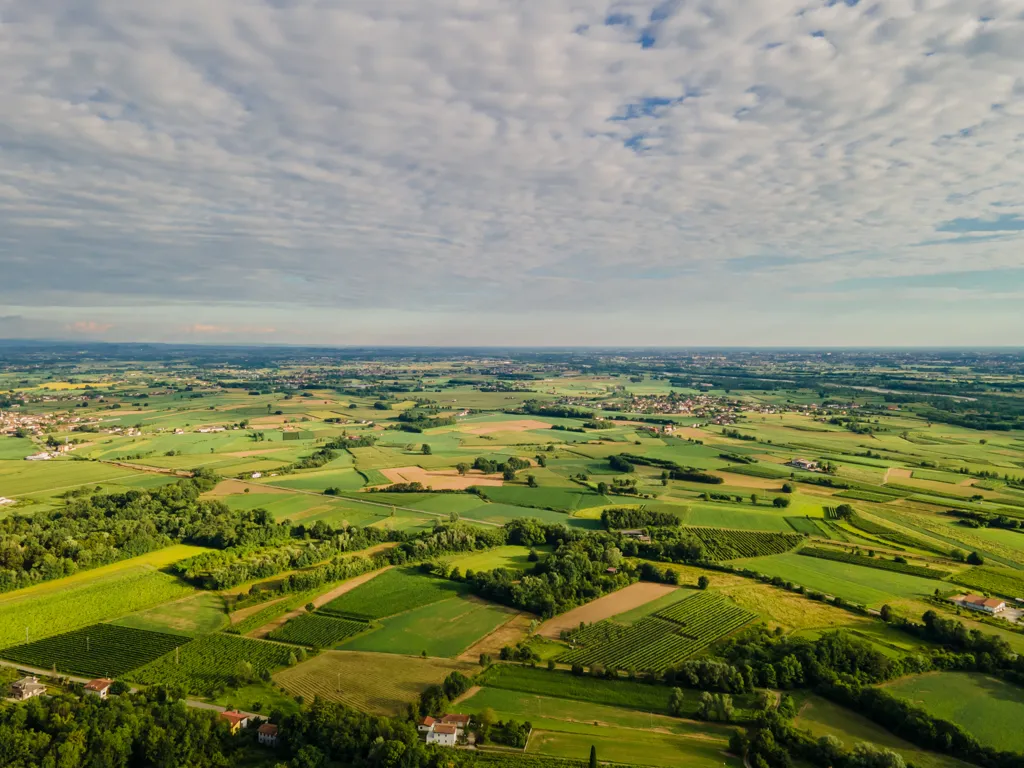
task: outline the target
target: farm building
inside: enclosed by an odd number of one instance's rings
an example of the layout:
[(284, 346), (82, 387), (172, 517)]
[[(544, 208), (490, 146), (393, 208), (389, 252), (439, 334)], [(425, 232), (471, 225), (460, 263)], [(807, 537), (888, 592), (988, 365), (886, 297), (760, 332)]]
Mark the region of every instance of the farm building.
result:
[(269, 746), (276, 746), (278, 741), (278, 726), (270, 723), (265, 723), (260, 725), (257, 731), (258, 739), (258, 744)]
[(817, 471), (819, 467), (817, 462), (799, 458), (789, 460), (788, 465), (792, 467), (809, 471)]
[(84, 690), (87, 695), (95, 695), (102, 699), (107, 697), (113, 681), (105, 678), (91, 680), (84, 685)]
[(41, 684), (35, 676), (27, 676), (11, 684), (12, 697), (17, 700), (22, 701), (41, 695), (46, 691), (45, 685)]
[(229, 724), (230, 729), (233, 734), (237, 733), (241, 728), (245, 728), (248, 724), (248, 715), (237, 711), (230, 710), (220, 713), (219, 718)]
[(417, 728), (420, 733), (429, 733), (437, 721), (432, 717), (426, 716), (418, 723)]
[(966, 608), (994, 615), (1006, 610), (1006, 602), (997, 598), (988, 598), (978, 595), (959, 595), (950, 600), (956, 604)]
[(450, 725), (435, 723), (425, 737), (428, 744), (436, 744), (442, 746), (455, 746), (457, 738), (458, 730), (455, 725)]

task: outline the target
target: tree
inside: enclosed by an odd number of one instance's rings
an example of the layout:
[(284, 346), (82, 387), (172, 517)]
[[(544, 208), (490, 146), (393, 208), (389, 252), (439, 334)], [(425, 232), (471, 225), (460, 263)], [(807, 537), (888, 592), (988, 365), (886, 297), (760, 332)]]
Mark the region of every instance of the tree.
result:
[(513, 467), (506, 466), (503, 470), (502, 474), (504, 481), (511, 481), (515, 479), (516, 475), (516, 471)]
[(880, 610), (880, 618), (884, 621), (888, 623), (892, 618), (893, 613), (891, 608), (888, 604), (884, 604)]
[(460, 476), (464, 476), (467, 475), (470, 468), (468, 464), (464, 463), (460, 463), (455, 466)]
[(490, 666), (492, 662), (492, 658), (490, 654), (486, 653), (481, 653), (479, 657), (479, 662), (480, 666), (485, 667)]
[(589, 759), (589, 768), (597, 768), (598, 763), (597, 759), (596, 746), (592, 744)]
[(606, 495), (608, 490), (608, 486), (606, 482), (600, 481), (597, 485), (597, 493), (601, 495)]
[(705, 575), (701, 575), (698, 579), (697, 585), (699, 589), (703, 590), (707, 589), (710, 584), (710, 579)]
[(421, 453), (424, 455), (432, 455), (432, 449), (429, 444), (423, 443), (421, 449)]
[(538, 487), (538, 484), (536, 478), (532, 473), (527, 476), (527, 483), (529, 487), (534, 488)]
[(793, 493), (795, 487), (790, 483), (784, 483), (781, 489), (783, 493)]
[(759, 498), (758, 494), (754, 493), (753, 492), (750, 496), (751, 503), (754, 505), (758, 505)]
[(783, 497), (777, 497), (773, 499), (773, 506), (777, 508), (787, 508), (790, 504), (790, 499)]
[(687, 709), (685, 695), (681, 688), (676, 687), (670, 692), (669, 706), (669, 710), (672, 715), (679, 717), (685, 716)]
[(984, 560), (982, 556), (976, 551), (969, 553), (966, 559), (966, 562), (971, 565), (979, 566), (984, 564)]

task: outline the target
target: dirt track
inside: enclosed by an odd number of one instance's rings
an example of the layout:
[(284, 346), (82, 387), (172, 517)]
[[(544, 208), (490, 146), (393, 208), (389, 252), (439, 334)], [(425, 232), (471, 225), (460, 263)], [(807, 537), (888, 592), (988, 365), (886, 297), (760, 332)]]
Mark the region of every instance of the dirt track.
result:
[(581, 622), (588, 624), (603, 620), (638, 607), (662, 596), (678, 588), (672, 585), (638, 582), (618, 591), (600, 598), (547, 621), (542, 624), (538, 631), (542, 636), (557, 639), (562, 630), (577, 628)]

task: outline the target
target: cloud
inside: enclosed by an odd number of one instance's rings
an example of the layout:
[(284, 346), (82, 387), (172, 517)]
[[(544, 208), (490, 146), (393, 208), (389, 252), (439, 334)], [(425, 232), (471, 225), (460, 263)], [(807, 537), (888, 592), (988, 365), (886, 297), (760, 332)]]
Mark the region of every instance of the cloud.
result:
[[(740, 0), (556, 0), (526, 5), (480, 0), (471, 9), (439, 0), (349, 0), (343, 3), (178, 0), (161, 4), (81, 0), (72, 8), (36, 0), (0, 0), (0, 268), (0, 302), (51, 313), (55, 307), (165, 309), (179, 336), (299, 337), (336, 312), (464, 313), (475, 319), (559, 309), (584, 341), (600, 343), (596, 322), (610, 305), (634, 308), (623, 321), (640, 332), (653, 322), (700, 331), (702, 312), (754, 341), (766, 326), (755, 318), (787, 304), (807, 322), (818, 316), (812, 293), (852, 277), (926, 276), (1021, 266), (1019, 242), (1006, 238), (945, 241), (935, 233), (1018, 232), (1024, 215), (1024, 25), (1018, 0), (850, 3)], [(892, 339), (893, 306), (880, 294), (863, 293), (873, 310), (858, 326), (866, 338)], [(951, 319), (984, 334), (995, 318), (974, 309)], [(222, 307), (230, 318), (195, 323), (197, 308)], [(288, 309), (288, 323), (263, 324), (270, 306)], [(358, 323), (354, 328), (372, 341), (375, 327)]]
[(93, 321), (77, 321), (63, 326), (64, 330), (74, 334), (97, 335), (106, 333), (115, 326), (110, 323), (104, 323)]

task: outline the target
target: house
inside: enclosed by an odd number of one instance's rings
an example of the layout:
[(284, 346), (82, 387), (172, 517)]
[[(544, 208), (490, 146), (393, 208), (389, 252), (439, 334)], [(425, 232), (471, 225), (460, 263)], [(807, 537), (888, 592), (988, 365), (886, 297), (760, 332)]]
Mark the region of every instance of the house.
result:
[(458, 730), (455, 724), (449, 725), (441, 723), (435, 723), (427, 734), (426, 739), (427, 744), (436, 744), (440, 746), (456, 746)]
[(614, 575), (618, 573), (618, 568), (610, 566), (609, 567), (605, 569), (605, 573), (612, 575)]
[(46, 461), (51, 459), (52, 455), (48, 452), (43, 452), (24, 457), (26, 461)]
[(4, 497), (0, 497), (0, 506), (2, 506), (16, 503), (16, 500)]
[(817, 462), (799, 458), (795, 458), (788, 462), (788, 465), (792, 467), (809, 471), (817, 471), (819, 467)]
[(441, 723), (445, 725), (455, 725), (460, 730), (467, 728), (470, 722), (470, 716), (462, 714), (445, 714), (441, 719)]
[(35, 676), (27, 676), (11, 684), (12, 697), (20, 702), (44, 694), (46, 690), (45, 685), (41, 684)]
[(251, 474), (251, 479), (258, 479), (262, 477), (262, 473), (258, 472), (254, 472), (252, 473)]
[(236, 734), (242, 728), (248, 727), (248, 715), (235, 710), (230, 710), (220, 713), (219, 718), (228, 723), (232, 734)]
[(421, 733), (427, 733), (430, 731), (437, 721), (432, 717), (426, 715), (417, 725), (417, 730)]
[(84, 685), (84, 690), (87, 695), (95, 695), (102, 699), (107, 697), (113, 681), (105, 678), (91, 680)]
[(259, 744), (269, 746), (276, 746), (278, 742), (278, 726), (270, 723), (263, 723), (257, 730)]
[(952, 598), (952, 602), (969, 609), (987, 613), (993, 615), (1000, 613), (1006, 609), (1006, 602), (997, 598), (989, 598), (979, 595), (962, 595)]

